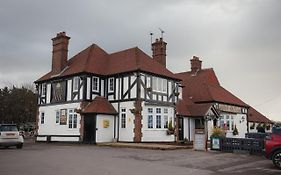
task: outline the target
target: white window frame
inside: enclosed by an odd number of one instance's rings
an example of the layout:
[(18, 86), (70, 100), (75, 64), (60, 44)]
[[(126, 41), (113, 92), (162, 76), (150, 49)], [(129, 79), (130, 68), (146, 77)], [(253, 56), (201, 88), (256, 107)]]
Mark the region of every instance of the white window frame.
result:
[(164, 120), (163, 123), (164, 124), (163, 128), (167, 129), (169, 124), (168, 115), (164, 115), (163, 120)]
[(147, 128), (149, 129), (153, 129), (153, 116), (151, 113), (149, 116), (148, 114), (147, 121)]
[(167, 93), (167, 83), (168, 83), (167, 79), (162, 78), (158, 77), (153, 77), (152, 79), (153, 83), (152, 81), (152, 87), (153, 91), (163, 93)]
[(79, 82), (80, 78), (77, 76), (73, 78), (73, 91), (76, 92), (79, 90)]
[(77, 117), (78, 119), (77, 113), (74, 112), (74, 109), (69, 109), (68, 112), (68, 128), (71, 129), (76, 129), (77, 127), (77, 119), (78, 121)]
[(126, 108), (121, 108), (121, 128), (126, 128), (127, 122), (126, 123), (127, 117), (126, 112)]
[[(99, 91), (99, 77), (97, 77), (93, 76), (92, 79), (92, 91), (97, 92)], [(96, 83), (96, 87), (95, 85)]]
[(162, 116), (160, 115), (156, 115), (156, 127), (157, 129), (161, 129), (162, 128), (162, 124), (161, 119), (162, 121)]
[(55, 121), (56, 119), (56, 124), (60, 124), (60, 110), (58, 110), (54, 111), (56, 112), (56, 116)]
[(45, 112), (41, 112), (40, 117), (40, 124), (45, 124)]
[(114, 78), (112, 77), (113, 78), (109, 78), (108, 81), (108, 92), (114, 92)]

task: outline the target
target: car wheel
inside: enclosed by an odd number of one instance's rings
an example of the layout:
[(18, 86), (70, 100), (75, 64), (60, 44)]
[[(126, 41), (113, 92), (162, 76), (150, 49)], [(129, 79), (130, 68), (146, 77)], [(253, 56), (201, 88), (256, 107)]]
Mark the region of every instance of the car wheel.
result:
[(273, 155), (272, 159), (273, 163), (277, 168), (281, 169), (281, 150), (277, 151), (273, 154)]
[(21, 149), (23, 146), (23, 144), (20, 144), (16, 146), (18, 148), (16, 149)]

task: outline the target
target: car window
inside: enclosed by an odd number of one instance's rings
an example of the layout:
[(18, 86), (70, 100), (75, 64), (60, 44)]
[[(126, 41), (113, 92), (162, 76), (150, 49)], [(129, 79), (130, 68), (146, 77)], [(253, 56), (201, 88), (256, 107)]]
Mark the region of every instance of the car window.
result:
[(281, 127), (273, 127), (272, 129), (272, 133), (277, 134), (281, 134)]
[(0, 127), (0, 131), (18, 131), (18, 130), (17, 126), (13, 125), (3, 125), (1, 126)]

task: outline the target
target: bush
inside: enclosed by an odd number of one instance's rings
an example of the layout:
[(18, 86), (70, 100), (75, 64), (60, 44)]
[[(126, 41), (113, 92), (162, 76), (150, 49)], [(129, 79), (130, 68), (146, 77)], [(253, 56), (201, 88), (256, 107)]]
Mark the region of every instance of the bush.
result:
[(211, 137), (225, 137), (226, 134), (224, 130), (218, 127), (214, 127), (212, 130), (212, 134)]

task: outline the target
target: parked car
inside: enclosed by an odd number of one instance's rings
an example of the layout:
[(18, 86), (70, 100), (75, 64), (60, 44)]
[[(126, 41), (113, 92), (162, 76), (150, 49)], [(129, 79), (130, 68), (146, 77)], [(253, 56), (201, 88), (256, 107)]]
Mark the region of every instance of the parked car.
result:
[(281, 127), (275, 127), (273, 128), (272, 129), (272, 133), (268, 136), (266, 137), (265, 146), (265, 154), (268, 159), (272, 160), (274, 165), (278, 168), (281, 169)]
[(17, 125), (13, 124), (0, 124), (0, 146), (5, 147), (7, 148), (11, 146), (15, 146), (19, 149), (21, 149), (23, 145), (24, 141), (23, 137), (20, 133), (18, 129)]

